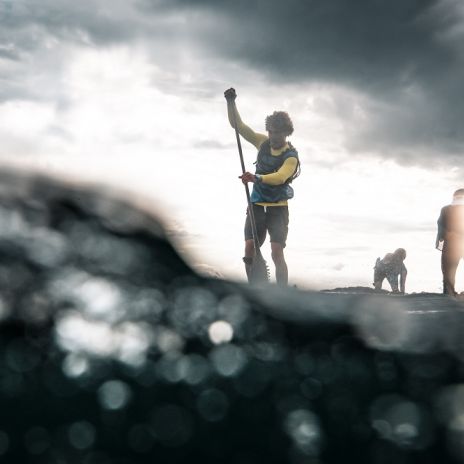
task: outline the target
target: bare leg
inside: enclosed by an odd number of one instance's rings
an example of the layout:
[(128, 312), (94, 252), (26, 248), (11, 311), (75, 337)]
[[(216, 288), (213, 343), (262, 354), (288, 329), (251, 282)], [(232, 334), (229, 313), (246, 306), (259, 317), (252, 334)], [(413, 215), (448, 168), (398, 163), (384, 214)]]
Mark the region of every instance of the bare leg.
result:
[(456, 295), (455, 286), (455, 281), (456, 273), (460, 258), (460, 255), (451, 247), (450, 247), (446, 242), (442, 251), (441, 261), (441, 265), (443, 276), (443, 293), (448, 294), (454, 296)]
[(271, 242), (271, 246), (272, 258), (274, 262), (276, 269), (276, 280), (278, 284), (283, 285), (288, 285), (288, 270), (284, 255), (284, 250), (281, 244), (276, 242)]

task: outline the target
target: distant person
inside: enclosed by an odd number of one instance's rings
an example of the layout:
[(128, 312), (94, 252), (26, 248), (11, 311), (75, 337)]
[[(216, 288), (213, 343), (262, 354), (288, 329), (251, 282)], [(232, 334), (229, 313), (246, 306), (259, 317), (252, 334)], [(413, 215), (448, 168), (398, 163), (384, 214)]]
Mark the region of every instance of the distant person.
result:
[[(383, 259), (377, 258), (374, 268), (374, 286), (376, 290), (381, 290), (383, 281), (386, 277), (390, 285), (393, 293), (405, 293), (405, 287), (407, 272), (404, 262), (406, 255), (406, 250), (402, 248), (399, 248), (392, 253), (387, 253)], [(398, 286), (398, 279), (399, 281), (399, 289)]]
[[(251, 197), (260, 247), (264, 242), (268, 231), (270, 237), (272, 257), (275, 267), (277, 284), (288, 285), (288, 269), (284, 254), (288, 232), (289, 217), (288, 200), (292, 198), (294, 193), (290, 184), (299, 173), (299, 161), (297, 151), (286, 138), (294, 132), (293, 122), (285, 111), (277, 111), (266, 117), (265, 124), (267, 135), (255, 132), (242, 121), (236, 107), (235, 100), (237, 96), (234, 88), (229, 88), (224, 94), (227, 101), (228, 116), (230, 124), (234, 128), (234, 112), (238, 133), (258, 150), (255, 173), (246, 172), (240, 177), (243, 183), (253, 182)], [(243, 259), (249, 281), (255, 251), (251, 223), (247, 212), (244, 234), (245, 238), (245, 255)]]
[(459, 262), (464, 256), (464, 189), (460, 189), (454, 192), (452, 203), (442, 208), (437, 222), (438, 230), (436, 244), (436, 248), (442, 251), (441, 261), (441, 265), (443, 277), (443, 293), (449, 295), (454, 296), (458, 295), (455, 289), (455, 278)]

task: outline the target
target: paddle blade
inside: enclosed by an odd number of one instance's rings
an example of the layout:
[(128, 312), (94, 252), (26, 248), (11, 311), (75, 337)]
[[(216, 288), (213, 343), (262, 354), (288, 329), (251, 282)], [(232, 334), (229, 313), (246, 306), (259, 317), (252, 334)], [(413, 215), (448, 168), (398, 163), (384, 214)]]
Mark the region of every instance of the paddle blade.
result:
[(249, 282), (252, 284), (259, 285), (264, 283), (268, 283), (270, 279), (270, 275), (268, 266), (262, 255), (259, 252), (254, 259), (250, 269), (249, 278)]

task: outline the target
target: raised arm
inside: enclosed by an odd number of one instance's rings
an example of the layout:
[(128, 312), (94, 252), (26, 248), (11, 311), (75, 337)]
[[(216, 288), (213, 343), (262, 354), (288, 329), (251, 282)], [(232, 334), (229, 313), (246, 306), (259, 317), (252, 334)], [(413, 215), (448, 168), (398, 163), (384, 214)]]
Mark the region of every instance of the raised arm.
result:
[(238, 112), (235, 101), (237, 95), (236, 94), (234, 89), (230, 88), (223, 93), (227, 101), (227, 105), (228, 117), (231, 127), (235, 129), (234, 122), (234, 113), (235, 115), (235, 121), (237, 125), (237, 129), (240, 135), (246, 140), (252, 144), (257, 148), (267, 139), (266, 135), (254, 132), (251, 128), (244, 123), (243, 122)]
[(400, 291), (401, 293), (405, 293), (405, 287), (407, 274), (407, 270), (403, 262), (401, 269), (400, 278)]

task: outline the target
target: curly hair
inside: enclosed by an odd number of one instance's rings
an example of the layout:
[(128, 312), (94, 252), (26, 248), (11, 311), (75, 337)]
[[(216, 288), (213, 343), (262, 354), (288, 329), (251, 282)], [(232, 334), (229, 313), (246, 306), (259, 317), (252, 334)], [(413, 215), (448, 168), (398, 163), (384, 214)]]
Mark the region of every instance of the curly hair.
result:
[(283, 111), (274, 111), (272, 115), (267, 116), (265, 120), (265, 127), (267, 131), (272, 130), (285, 132), (287, 135), (291, 135), (293, 133), (294, 129), (292, 121), (287, 112)]

